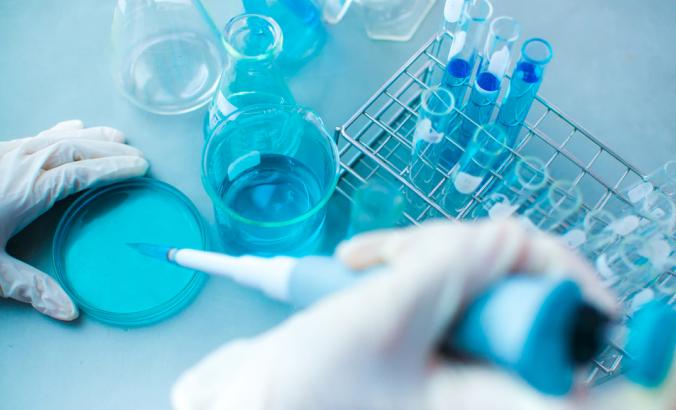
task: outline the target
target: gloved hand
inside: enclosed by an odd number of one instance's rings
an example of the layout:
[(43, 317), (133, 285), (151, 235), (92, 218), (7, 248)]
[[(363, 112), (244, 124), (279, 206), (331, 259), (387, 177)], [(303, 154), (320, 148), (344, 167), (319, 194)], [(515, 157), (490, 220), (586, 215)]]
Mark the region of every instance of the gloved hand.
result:
[(584, 293), (606, 311), (614, 311), (614, 300), (597, 281), (590, 267), (547, 234), (528, 231), (513, 220), (485, 223), (431, 223), (419, 228), (376, 232), (357, 237), (339, 247), (337, 257), (356, 270), (383, 264), (387, 270), (384, 274), (365, 277), (361, 283), (323, 300), (277, 327), (253, 339), (229, 343), (207, 357), (180, 378), (172, 392), (173, 405), (176, 410), (270, 409), (281, 410), (330, 409), (370, 410), (411, 409), (526, 409), (575, 408), (572, 403), (542, 396), (520, 381), (496, 369), (470, 364), (450, 363), (436, 354), (436, 343), (464, 304), (498, 278), (511, 272), (529, 272), (547, 275), (570, 275), (581, 285)]
[(105, 127), (85, 128), (81, 121), (74, 120), (60, 123), (34, 137), (0, 142), (0, 296), (30, 303), (40, 312), (60, 320), (71, 320), (77, 317), (78, 311), (74, 304), (53, 278), (8, 255), (4, 249), (10, 238), (51, 207), (56, 201), (97, 184), (109, 183), (126, 178), (144, 175), (149, 166), (139, 150), (125, 145), (123, 134), (115, 129)]

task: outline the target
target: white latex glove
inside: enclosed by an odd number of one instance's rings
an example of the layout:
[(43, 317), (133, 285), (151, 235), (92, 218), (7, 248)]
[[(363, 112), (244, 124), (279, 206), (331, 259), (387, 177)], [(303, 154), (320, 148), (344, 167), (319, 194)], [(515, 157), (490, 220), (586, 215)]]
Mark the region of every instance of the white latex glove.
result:
[(71, 320), (78, 316), (77, 308), (53, 278), (27, 264), (9, 256), (4, 249), (10, 238), (47, 210), (58, 200), (89, 187), (145, 174), (149, 166), (139, 150), (125, 145), (123, 134), (115, 129), (105, 127), (85, 128), (81, 121), (74, 120), (60, 123), (34, 137), (0, 142), (0, 296), (7, 297), (32, 304), (37, 310), (56, 319)]
[(356, 270), (380, 264), (389, 269), (385, 274), (367, 277), (359, 284), (323, 300), (277, 327), (253, 339), (232, 342), (219, 349), (182, 375), (172, 391), (173, 406), (179, 410), (272, 409), (279, 410), (330, 409), (369, 410), (412, 409), (559, 409), (580, 408), (575, 403), (541, 396), (522, 382), (498, 370), (480, 366), (448, 362), (437, 355), (435, 346), (462, 305), (499, 277), (512, 272), (530, 272), (548, 275), (567, 275), (575, 279), (589, 298), (606, 311), (614, 311), (614, 299), (598, 282), (587, 264), (544, 233), (528, 232), (513, 219), (498, 222), (466, 224), (437, 222), (413, 229), (377, 232), (356, 237), (339, 248), (338, 257)]

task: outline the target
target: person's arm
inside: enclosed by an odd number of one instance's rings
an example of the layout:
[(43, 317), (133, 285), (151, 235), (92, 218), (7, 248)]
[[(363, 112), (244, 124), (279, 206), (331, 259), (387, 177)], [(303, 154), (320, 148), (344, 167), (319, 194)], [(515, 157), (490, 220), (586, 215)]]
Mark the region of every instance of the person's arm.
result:
[(174, 386), (171, 400), (176, 410), (257, 409), (558, 409), (579, 408), (579, 403), (542, 396), (518, 379), (500, 370), (474, 364), (451, 363), (438, 355), (436, 347), (441, 336), (466, 303), (497, 279), (514, 272), (528, 272), (574, 278), (590, 301), (596, 301), (600, 309), (610, 313), (614, 308), (614, 299), (597, 281), (590, 267), (580, 258), (562, 247), (554, 238), (542, 233), (528, 232), (513, 220), (496, 223), (431, 223), (419, 228), (378, 232), (357, 237), (339, 247), (337, 256), (353, 269), (363, 269), (378, 265), (386, 268), (386, 273), (367, 277), (353, 287), (340, 292), (297, 314), (281, 325), (255, 338), (232, 342), (213, 353), (185, 373)]

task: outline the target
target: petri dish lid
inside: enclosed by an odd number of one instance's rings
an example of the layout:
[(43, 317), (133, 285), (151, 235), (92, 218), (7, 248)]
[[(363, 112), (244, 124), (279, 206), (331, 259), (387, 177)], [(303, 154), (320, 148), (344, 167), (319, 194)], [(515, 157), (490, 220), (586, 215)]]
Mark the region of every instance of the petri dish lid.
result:
[(205, 275), (141, 255), (129, 247), (126, 243), (141, 242), (170, 246), (204, 249), (207, 245), (207, 235), (203, 220), (195, 207), (185, 195), (168, 184), (148, 178), (137, 178), (89, 191), (78, 198), (68, 209), (59, 223), (53, 244), (53, 259), (55, 275), (66, 291), (83, 312), (103, 322), (124, 327), (150, 324), (168, 317), (187, 305), (199, 291), (205, 279)]

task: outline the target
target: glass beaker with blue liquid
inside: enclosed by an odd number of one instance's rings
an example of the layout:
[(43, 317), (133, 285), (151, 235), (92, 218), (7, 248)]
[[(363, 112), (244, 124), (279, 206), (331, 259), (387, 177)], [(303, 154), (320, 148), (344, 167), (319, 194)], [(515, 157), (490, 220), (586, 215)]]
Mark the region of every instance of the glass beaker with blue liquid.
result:
[(223, 34), (223, 43), (227, 52), (227, 60), (221, 76), (218, 88), (209, 108), (204, 127), (204, 136), (209, 136), (220, 121), (236, 110), (251, 105), (263, 103), (293, 104), (294, 100), (288, 87), (276, 66), (275, 61), (283, 46), (283, 36), (280, 28), (274, 20), (266, 16), (251, 14), (242, 14), (232, 18), (225, 26)]
[(338, 179), (339, 161), (337, 147), (318, 116), (311, 111), (291, 105), (261, 104), (236, 111), (222, 121), (209, 138), (203, 152), (202, 175), (203, 184), (213, 203), (219, 233), (229, 253), (268, 255), (281, 254), (300, 255), (314, 252), (319, 244), (326, 213), (326, 205), (334, 190)]
[(314, 56), (321, 48), (325, 42), (326, 32), (321, 20), (322, 11), (313, 0), (242, 0), (243, 7), (246, 12), (264, 15), (273, 18), (280, 26), (285, 39), (285, 43), (279, 59), (282, 66), (291, 69), (296, 68)]

